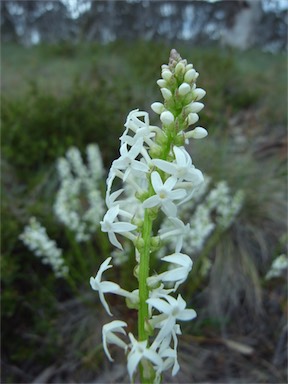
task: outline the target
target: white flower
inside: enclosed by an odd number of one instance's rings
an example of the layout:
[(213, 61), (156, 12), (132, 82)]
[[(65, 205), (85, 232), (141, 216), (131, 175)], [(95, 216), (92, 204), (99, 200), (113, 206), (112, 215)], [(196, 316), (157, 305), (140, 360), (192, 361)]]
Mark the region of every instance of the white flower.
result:
[(171, 217), (166, 218), (171, 225), (165, 227), (165, 226), (160, 229), (159, 231), (160, 239), (163, 240), (168, 239), (172, 239), (176, 240), (175, 251), (176, 252), (180, 252), (181, 249), (183, 244), (183, 238), (187, 236), (189, 234), (190, 230), (190, 225), (189, 223), (185, 225), (180, 219)]
[(102, 231), (108, 233), (108, 236), (111, 243), (115, 246), (120, 249), (123, 249), (122, 246), (115, 236), (115, 233), (120, 233), (124, 234), (128, 232), (132, 231), (137, 228), (137, 226), (133, 224), (126, 222), (114, 222), (118, 215), (120, 211), (119, 205), (115, 205), (117, 206), (112, 206), (106, 213), (103, 219), (104, 220), (100, 222)]
[(173, 189), (177, 181), (177, 178), (171, 176), (163, 183), (161, 178), (158, 172), (153, 171), (151, 175), (151, 180), (153, 188), (156, 194), (150, 197), (143, 202), (143, 208), (149, 208), (157, 206), (161, 206), (161, 208), (167, 216), (175, 217), (177, 209), (175, 204), (171, 200), (178, 200), (185, 197), (186, 193), (185, 189), (181, 189), (173, 190)]
[(90, 284), (93, 290), (98, 291), (100, 300), (105, 309), (110, 316), (112, 316), (112, 314), (106, 301), (104, 295), (104, 293), (114, 293), (120, 290), (120, 286), (117, 284), (113, 282), (107, 281), (101, 281), (102, 276), (103, 272), (113, 267), (111, 266), (113, 265), (109, 265), (110, 261), (111, 261), (112, 257), (109, 257), (102, 263), (94, 279), (92, 276), (90, 279)]
[[(194, 319), (197, 315), (194, 309), (186, 309), (186, 303), (180, 295), (178, 295), (177, 300), (174, 297), (166, 295), (165, 300), (161, 299), (150, 299), (146, 300), (147, 303), (162, 313), (152, 318), (152, 323), (159, 323), (160, 330), (155, 340), (155, 341), (160, 342), (171, 333), (176, 324), (176, 320), (185, 321)], [(163, 315), (165, 316), (163, 321)]]
[(162, 257), (161, 260), (171, 263), (175, 264), (176, 266), (170, 270), (165, 272), (164, 272), (160, 275), (163, 282), (169, 281), (170, 282), (176, 282), (175, 287), (175, 291), (178, 287), (178, 286), (186, 280), (188, 275), (192, 268), (193, 263), (191, 259), (188, 255), (180, 253), (175, 253), (168, 256)]
[[(155, 135), (155, 133), (151, 131), (149, 123), (149, 116), (147, 112), (141, 111), (137, 109), (130, 112), (127, 118), (125, 125), (126, 129), (125, 130), (120, 138), (121, 142), (121, 147), (125, 143), (133, 147), (140, 138), (149, 145), (152, 141), (151, 140)], [(135, 134), (131, 137), (131, 131)], [(143, 122), (140, 118), (144, 118)]]
[[(193, 320), (196, 316), (196, 312), (192, 309), (186, 309), (186, 303), (182, 297), (178, 294), (177, 300), (172, 297), (167, 295), (164, 300), (160, 298), (149, 298), (146, 302), (160, 312), (162, 312), (162, 314), (155, 316), (155, 321), (157, 321), (158, 317), (161, 322), (161, 328), (156, 338), (159, 342), (165, 338), (166, 336), (170, 334), (176, 324), (176, 320), (184, 321)], [(162, 315), (166, 315), (164, 321)]]
[(140, 361), (143, 359), (149, 360), (153, 364), (155, 369), (161, 369), (163, 362), (161, 358), (155, 351), (150, 348), (147, 348), (147, 344), (148, 340), (142, 341), (137, 341), (131, 333), (129, 333), (129, 337), (131, 342), (131, 350), (128, 355), (127, 359), (128, 359), (127, 367), (131, 379)]
[[(155, 339), (150, 348), (156, 350), (158, 349), (158, 353), (163, 360), (162, 370), (159, 369), (156, 373), (156, 376), (161, 375), (161, 373), (173, 366), (172, 371), (172, 376), (176, 375), (180, 368), (177, 358), (177, 350), (178, 342), (177, 335), (182, 335), (181, 330), (179, 325), (175, 324), (170, 333), (163, 339), (159, 343), (159, 340)], [(170, 345), (173, 337), (173, 350)], [(158, 324), (156, 327), (160, 326)]]
[(113, 333), (118, 332), (126, 335), (126, 333), (123, 327), (127, 327), (127, 324), (124, 322), (119, 320), (115, 320), (111, 322), (104, 325), (102, 329), (102, 335), (103, 347), (106, 354), (106, 355), (111, 362), (114, 361), (111, 356), (108, 349), (107, 344), (114, 344), (126, 350), (127, 346), (125, 342)]
[(173, 151), (175, 155), (175, 162), (170, 162), (160, 159), (153, 159), (152, 162), (156, 166), (163, 171), (175, 177), (180, 181), (184, 180), (192, 182), (195, 186), (199, 184), (204, 180), (203, 175), (201, 171), (195, 168), (196, 167), (192, 164), (192, 160), (188, 152), (182, 147), (173, 146)]
[(168, 370), (169, 368), (173, 366), (172, 371), (172, 376), (175, 376), (178, 372), (180, 368), (177, 358), (177, 351), (171, 348), (166, 348), (166, 349), (162, 351), (160, 355), (162, 359), (165, 359), (164, 362), (162, 369), (162, 371)]
[(149, 168), (146, 164), (135, 159), (137, 158), (143, 147), (143, 138), (139, 138), (135, 144), (128, 150), (127, 147), (127, 142), (120, 146), (120, 155), (121, 155), (118, 159), (114, 161), (112, 165), (112, 169), (124, 170), (123, 182), (124, 182), (132, 170), (139, 172), (148, 172)]

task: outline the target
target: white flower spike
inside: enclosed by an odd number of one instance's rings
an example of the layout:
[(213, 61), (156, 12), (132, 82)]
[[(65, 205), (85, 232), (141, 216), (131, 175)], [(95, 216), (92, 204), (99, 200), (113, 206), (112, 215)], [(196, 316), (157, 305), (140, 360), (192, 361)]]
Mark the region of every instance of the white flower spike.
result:
[[(100, 298), (107, 312), (111, 313), (104, 296), (107, 291), (125, 297), (127, 306), (138, 311), (138, 337), (129, 334), (130, 344), (124, 341), (126, 323), (118, 320), (105, 325), (103, 329), (103, 342), (104, 350), (109, 360), (113, 361), (108, 348), (108, 344), (114, 344), (127, 351), (127, 367), (132, 383), (138, 370), (140, 383), (160, 384), (163, 372), (171, 368), (173, 376), (179, 371), (179, 365), (177, 357), (178, 335), (182, 334), (178, 321), (192, 320), (197, 315), (193, 309), (187, 309), (184, 299), (179, 295), (176, 300), (173, 296), (179, 285), (186, 280), (192, 267), (192, 259), (186, 254), (181, 252), (192, 232), (198, 233), (200, 228), (193, 228), (191, 223), (184, 224), (177, 216), (178, 207), (188, 201), (204, 180), (202, 172), (193, 165), (191, 157), (184, 147), (190, 138), (200, 138), (205, 136), (207, 131), (199, 127), (187, 133), (187, 129), (199, 119), (198, 113), (204, 106), (199, 100), (205, 96), (205, 90), (196, 87), (196, 81), (199, 75), (192, 65), (183, 60), (176, 50), (171, 50), (169, 63), (161, 66), (162, 78), (157, 81), (164, 100), (151, 105), (152, 110), (157, 113), (162, 126), (150, 126), (148, 113), (137, 110), (130, 111), (126, 121), (124, 133), (120, 138), (120, 157), (113, 162), (107, 179), (106, 204), (108, 209), (101, 223), (102, 231), (107, 232), (111, 244), (124, 251), (114, 257), (114, 263), (121, 265), (133, 250), (127, 239), (131, 241), (135, 250), (135, 265), (134, 272), (139, 284), (138, 288), (130, 292), (109, 281), (101, 281), (102, 273), (110, 267), (111, 256), (101, 266), (95, 278), (91, 278), (91, 287), (99, 292)], [(161, 262), (168, 263), (168, 270), (149, 277), (149, 254), (156, 251)], [(153, 222), (164, 216), (158, 214), (161, 209), (167, 217), (158, 233), (153, 229), (158, 226)], [(173, 250), (165, 251), (167, 243), (171, 245)], [(125, 237), (125, 241), (119, 242), (118, 234)], [(225, 214), (225, 223), (228, 222), (230, 217)]]

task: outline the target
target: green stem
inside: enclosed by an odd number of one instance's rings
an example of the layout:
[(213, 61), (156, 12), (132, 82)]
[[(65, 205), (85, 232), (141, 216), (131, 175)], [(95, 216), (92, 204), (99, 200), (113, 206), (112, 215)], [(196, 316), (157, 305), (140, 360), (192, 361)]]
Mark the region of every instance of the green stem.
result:
[(142, 252), (140, 252), (139, 277), (139, 301), (138, 324), (138, 332), (140, 341), (146, 340), (148, 336), (145, 328), (145, 324), (149, 317), (148, 310), (148, 305), (146, 302), (149, 296), (149, 290), (147, 284), (147, 279), (149, 276), (150, 249), (151, 236), (152, 226), (153, 220), (149, 214), (149, 210), (145, 210), (143, 229), (142, 236), (143, 236), (144, 244)]
[[(140, 253), (139, 274), (139, 299), (138, 322), (138, 333), (139, 341), (143, 341), (148, 339), (148, 334), (145, 328), (145, 325), (149, 318), (149, 314), (147, 300), (149, 297), (149, 289), (147, 285), (147, 279), (149, 276), (150, 256), (151, 248), (151, 236), (153, 221), (149, 209), (145, 209), (144, 222), (143, 224), (142, 237), (144, 241), (144, 246)], [(151, 384), (153, 381), (153, 372), (145, 372), (144, 364), (140, 364), (140, 380), (141, 384)]]

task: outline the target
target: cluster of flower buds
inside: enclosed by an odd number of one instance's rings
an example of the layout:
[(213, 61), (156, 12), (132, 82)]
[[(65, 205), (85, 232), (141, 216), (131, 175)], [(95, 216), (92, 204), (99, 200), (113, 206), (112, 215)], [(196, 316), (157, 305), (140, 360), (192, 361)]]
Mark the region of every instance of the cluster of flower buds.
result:
[(68, 274), (68, 269), (62, 256), (62, 250), (58, 248), (54, 240), (51, 240), (48, 236), (45, 228), (33, 217), (31, 217), (29, 223), (24, 229), (24, 231), (19, 237), (24, 243), (37, 257), (41, 258), (42, 263), (45, 264), (50, 265), (54, 272), (56, 277), (64, 277)]
[[(201, 88), (196, 88), (196, 81), (199, 75), (199, 73), (194, 69), (192, 64), (187, 64), (187, 60), (182, 60), (179, 55), (175, 50), (171, 50), (170, 61), (168, 65), (162, 65), (162, 78), (157, 81), (164, 99), (164, 103), (157, 102), (153, 103), (151, 107), (153, 111), (160, 115), (160, 120), (165, 126), (169, 126), (173, 124), (175, 130), (181, 133), (190, 126), (198, 122), (199, 118), (198, 113), (204, 108), (204, 104), (198, 101), (205, 97), (206, 91)], [(202, 127), (198, 126), (189, 132), (185, 132), (184, 136), (187, 140), (189, 138), (200, 139), (207, 136), (207, 131)]]
[(87, 165), (84, 165), (79, 149), (73, 147), (68, 150), (65, 157), (58, 158), (57, 167), (60, 183), (60, 187), (57, 193), (54, 208), (54, 212), (59, 221), (75, 233), (76, 241), (80, 242), (89, 240), (91, 236), (97, 230), (101, 218), (104, 212), (104, 204), (100, 190), (100, 183), (102, 179), (104, 171), (101, 155), (98, 146), (94, 144), (87, 145)]
[[(199, 101), (205, 95), (205, 91), (196, 87), (196, 80), (199, 74), (176, 51), (172, 49), (169, 64), (162, 66), (162, 79), (158, 81), (164, 99), (163, 103), (152, 103), (152, 109), (161, 116), (162, 128), (150, 125), (148, 113), (137, 109), (130, 112), (127, 118), (124, 132), (120, 139), (120, 156), (112, 164), (107, 180), (106, 204), (108, 209), (101, 223), (102, 231), (107, 233), (111, 243), (118, 249), (123, 250), (123, 237), (131, 241), (135, 248), (135, 256), (136, 264), (134, 273), (138, 280), (138, 289), (128, 292), (112, 281), (102, 281), (103, 271), (112, 268), (111, 257), (104, 261), (95, 277), (90, 277), (91, 288), (98, 292), (101, 301), (109, 316), (111, 312), (104, 294), (111, 293), (125, 297), (129, 307), (138, 309), (138, 338), (130, 332), (125, 342), (127, 324), (123, 321), (115, 320), (103, 326), (103, 340), (104, 350), (108, 358), (112, 360), (108, 348), (108, 344), (116, 344), (127, 353), (127, 366), (131, 381), (139, 366), (141, 382), (160, 382), (163, 372), (171, 368), (173, 376), (180, 370), (177, 358), (178, 335), (182, 333), (178, 321), (192, 320), (196, 315), (195, 310), (186, 308), (186, 303), (180, 294), (174, 296), (178, 288), (186, 279), (192, 267), (192, 260), (188, 255), (181, 252), (183, 242), (182, 232), (187, 230), (185, 225), (177, 216), (178, 205), (189, 200), (195, 190), (204, 180), (202, 172), (193, 165), (191, 157), (184, 147), (190, 138), (204, 138), (208, 132), (201, 126), (187, 132), (188, 127), (198, 121), (198, 112), (204, 107)], [(161, 249), (161, 237), (154, 223), (159, 214), (168, 218), (173, 226), (172, 233), (177, 240), (173, 252), (161, 258), (168, 270), (159, 274), (149, 275), (149, 260), (153, 252)]]

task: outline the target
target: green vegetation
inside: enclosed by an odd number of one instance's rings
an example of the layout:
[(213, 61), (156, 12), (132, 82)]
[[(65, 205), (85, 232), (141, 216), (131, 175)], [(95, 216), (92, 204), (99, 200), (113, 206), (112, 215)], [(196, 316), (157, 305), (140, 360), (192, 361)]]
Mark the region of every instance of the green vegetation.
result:
[[(50, 269), (42, 265), (18, 239), (30, 216), (35, 215), (44, 223), (49, 234), (69, 253), (71, 245), (55, 224), (51, 207), (58, 184), (54, 162), (73, 145), (83, 151), (88, 143), (99, 143), (106, 168), (117, 155), (120, 135), (128, 112), (136, 108), (150, 110), (150, 104), (160, 98), (156, 82), (161, 64), (166, 63), (170, 48), (162, 43), (128, 42), (118, 41), (105, 46), (94, 44), (73, 45), (68, 43), (52, 46), (46, 45), (29, 48), (3, 44), (2, 49), (2, 254), (2, 332), (4, 382), (32, 381), (42, 370), (58, 361), (75, 363), (75, 381), (91, 381), (101, 369), (103, 354), (96, 346), (100, 341), (99, 331), (95, 336), (95, 323), (98, 330), (104, 314), (98, 312), (97, 302), (86, 281), (80, 286), (78, 296), (60, 279), (55, 279)], [(266, 334), (275, 347), (284, 317), (285, 288), (282, 280), (269, 284), (263, 280), (273, 258), (284, 252), (286, 180), (285, 144), (286, 108), (287, 97), (284, 56), (251, 51), (243, 53), (224, 49), (191, 47), (183, 44), (175, 48), (195, 66), (200, 75), (198, 84), (206, 90), (205, 108), (201, 114), (200, 124), (210, 132), (208, 139), (190, 148), (194, 163), (215, 181), (226, 180), (233, 191), (241, 189), (245, 192), (245, 205), (237, 221), (208, 251), (213, 265), (211, 271), (196, 284), (199, 288), (191, 297), (192, 307), (197, 307), (199, 318), (191, 330), (192, 334), (215, 334), (228, 325), (247, 333), (248, 327), (243, 322), (251, 322), (260, 311), (271, 303), (276, 307), (270, 318), (278, 324)], [(95, 272), (104, 255), (95, 255)], [(206, 301), (198, 294), (207, 286)], [(278, 292), (278, 301), (272, 301), (274, 289)], [(269, 357), (260, 349), (266, 359), (274, 358), (271, 350)], [(151, 121), (157, 123), (155, 114), (151, 112)], [(92, 241), (91, 246), (98, 250), (97, 241)], [(84, 261), (86, 249), (82, 247)], [(268, 315), (264, 319), (269, 324)]]

